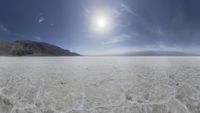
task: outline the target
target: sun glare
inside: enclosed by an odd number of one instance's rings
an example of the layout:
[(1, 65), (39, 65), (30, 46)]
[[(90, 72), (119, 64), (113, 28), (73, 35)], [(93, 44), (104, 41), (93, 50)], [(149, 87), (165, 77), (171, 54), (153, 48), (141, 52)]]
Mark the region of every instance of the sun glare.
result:
[(103, 33), (108, 32), (111, 30), (112, 26), (112, 24), (111, 15), (108, 15), (108, 14), (104, 12), (105, 13), (101, 12), (102, 13), (95, 13), (92, 19), (92, 28), (90, 29), (95, 30), (95, 32), (99, 33)]
[(96, 21), (95, 25), (96, 23), (96, 27), (98, 27), (100, 29), (106, 29), (104, 28), (108, 27), (108, 19), (106, 17), (100, 16), (98, 17), (97, 17)]

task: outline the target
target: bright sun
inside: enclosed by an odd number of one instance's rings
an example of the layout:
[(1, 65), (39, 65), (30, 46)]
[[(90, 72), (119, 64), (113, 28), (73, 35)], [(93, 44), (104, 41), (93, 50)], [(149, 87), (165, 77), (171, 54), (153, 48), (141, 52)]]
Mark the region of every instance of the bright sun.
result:
[(104, 28), (108, 27), (108, 19), (106, 17), (100, 16), (98, 17), (97, 17), (96, 21), (95, 25), (96, 23), (96, 27), (98, 27), (100, 29), (106, 29)]
[(94, 30), (96, 30), (94, 31), (98, 33), (102, 33), (109, 32), (111, 30), (112, 24), (111, 16), (104, 12), (105, 13), (101, 12), (97, 12), (97, 14), (96, 12), (94, 16), (93, 14), (92, 23), (90, 24), (92, 24), (91, 28)]

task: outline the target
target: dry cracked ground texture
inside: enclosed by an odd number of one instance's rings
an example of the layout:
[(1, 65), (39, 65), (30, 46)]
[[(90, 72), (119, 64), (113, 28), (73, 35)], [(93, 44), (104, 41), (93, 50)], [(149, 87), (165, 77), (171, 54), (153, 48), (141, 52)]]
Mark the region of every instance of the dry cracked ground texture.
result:
[(15, 57), (0, 57), (0, 113), (200, 113), (200, 57), (41, 57), (25, 57), (21, 58)]

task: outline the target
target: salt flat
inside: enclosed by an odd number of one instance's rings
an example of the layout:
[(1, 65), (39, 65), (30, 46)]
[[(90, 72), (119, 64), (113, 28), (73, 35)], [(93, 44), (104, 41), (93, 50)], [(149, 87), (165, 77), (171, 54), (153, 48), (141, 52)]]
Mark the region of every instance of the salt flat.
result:
[(0, 57), (0, 113), (200, 113), (200, 57)]

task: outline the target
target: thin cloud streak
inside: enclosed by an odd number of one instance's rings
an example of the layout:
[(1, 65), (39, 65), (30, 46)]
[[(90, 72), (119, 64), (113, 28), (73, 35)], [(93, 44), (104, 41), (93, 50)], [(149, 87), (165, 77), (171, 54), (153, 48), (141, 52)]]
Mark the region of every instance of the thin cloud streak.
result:
[(0, 25), (0, 32), (5, 32), (10, 33), (8, 29), (6, 29), (8, 28), (3, 25)]
[(103, 45), (107, 45), (114, 44), (118, 43), (122, 41), (121, 39), (114, 38), (108, 41), (103, 43)]
[(120, 5), (122, 8), (122, 10), (127, 12), (135, 16), (139, 16), (134, 12), (136, 11), (134, 11), (126, 5), (124, 3), (120, 3)]
[(119, 43), (125, 41), (129, 38), (130, 38), (130, 36), (125, 34), (124, 34), (114, 37), (107, 41), (102, 44), (105, 45), (110, 45)]

